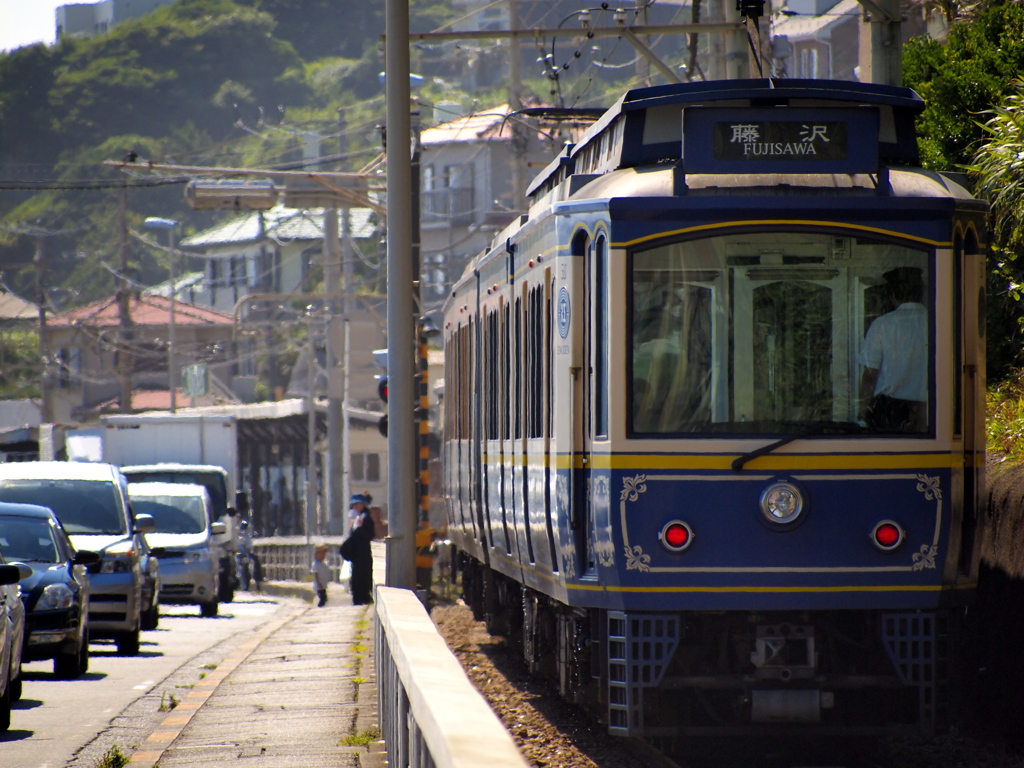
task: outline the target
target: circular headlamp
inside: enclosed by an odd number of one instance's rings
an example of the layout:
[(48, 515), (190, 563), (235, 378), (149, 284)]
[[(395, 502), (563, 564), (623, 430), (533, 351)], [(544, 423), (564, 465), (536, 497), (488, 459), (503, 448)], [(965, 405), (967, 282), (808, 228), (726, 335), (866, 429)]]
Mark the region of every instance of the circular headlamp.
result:
[(767, 521), (775, 525), (787, 525), (796, 522), (802, 513), (804, 504), (803, 496), (797, 487), (787, 482), (777, 482), (768, 486), (762, 493), (760, 497), (760, 510)]

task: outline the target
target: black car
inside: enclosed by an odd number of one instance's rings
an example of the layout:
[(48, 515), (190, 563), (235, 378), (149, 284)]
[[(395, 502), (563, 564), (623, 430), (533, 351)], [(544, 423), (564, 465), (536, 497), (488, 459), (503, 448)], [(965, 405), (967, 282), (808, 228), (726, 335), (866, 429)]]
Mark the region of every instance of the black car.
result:
[(88, 669), (89, 627), (88, 623), (89, 583), (86, 573), (87, 566), (99, 564), (101, 558), (96, 552), (76, 552), (59, 520), (49, 508), (36, 505), (0, 502), (0, 548), (7, 562), (25, 562), (32, 570), (32, 575), (19, 582), (26, 612), (24, 661), (54, 659), (54, 675), (66, 679), (78, 677)]

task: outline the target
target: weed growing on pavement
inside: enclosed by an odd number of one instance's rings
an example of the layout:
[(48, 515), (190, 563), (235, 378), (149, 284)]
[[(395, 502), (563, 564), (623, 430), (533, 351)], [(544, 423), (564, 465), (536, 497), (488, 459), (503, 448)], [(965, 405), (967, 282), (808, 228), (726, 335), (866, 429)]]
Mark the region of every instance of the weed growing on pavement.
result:
[(207, 673), (203, 672), (201, 673), (200, 674), (199, 679), (201, 680), (205, 679)]
[(367, 650), (367, 646), (359, 643), (354, 644), (352, 649), (354, 653), (359, 654), (364, 654)]
[(362, 684), (367, 682), (367, 679), (362, 677), (354, 677), (353, 679), (353, 683), (358, 684)]
[(181, 701), (173, 694), (169, 694), (166, 690), (161, 694), (161, 703), (160, 701), (159, 711), (164, 712), (173, 710)]
[(129, 763), (129, 758), (123, 753), (118, 745), (114, 744), (95, 764), (95, 768), (122, 768)]
[(338, 743), (342, 746), (366, 746), (380, 739), (381, 735), (379, 728), (373, 727), (364, 730), (354, 735), (342, 738)]
[(216, 669), (218, 665), (216, 664), (211, 663), (209, 664), (205, 664), (201, 666), (201, 669), (211, 670), (215, 670)]

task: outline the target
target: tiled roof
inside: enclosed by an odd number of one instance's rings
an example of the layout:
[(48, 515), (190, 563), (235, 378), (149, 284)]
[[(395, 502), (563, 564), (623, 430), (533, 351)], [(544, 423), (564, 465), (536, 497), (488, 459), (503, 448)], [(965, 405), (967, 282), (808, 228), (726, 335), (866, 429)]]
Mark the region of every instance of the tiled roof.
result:
[[(111, 298), (59, 314), (49, 321), (50, 326), (61, 327), (75, 326), (110, 327), (119, 325), (120, 321), (117, 297)], [(133, 324), (137, 326), (168, 326), (170, 321), (170, 300), (164, 297), (147, 295), (139, 296), (133, 295), (130, 300), (130, 312)], [(175, 305), (175, 326), (232, 326), (235, 319), (230, 315), (178, 301)]]

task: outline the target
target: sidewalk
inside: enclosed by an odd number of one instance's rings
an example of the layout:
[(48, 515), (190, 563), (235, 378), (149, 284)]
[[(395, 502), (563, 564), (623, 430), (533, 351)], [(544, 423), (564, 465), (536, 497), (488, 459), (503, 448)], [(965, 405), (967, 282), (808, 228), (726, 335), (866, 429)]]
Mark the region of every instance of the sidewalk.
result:
[[(130, 756), (130, 765), (139, 768), (238, 768), (240, 759), (258, 758), (258, 768), (312, 768), (342, 766), (354, 768), (382, 768), (387, 764), (377, 720), (373, 606), (353, 606), (347, 590), (340, 584), (330, 584), (327, 606), (295, 605), (248, 638), (244, 638), (212, 669), (208, 670), (166, 714)], [(263, 593), (313, 599), (310, 584), (265, 583)]]

